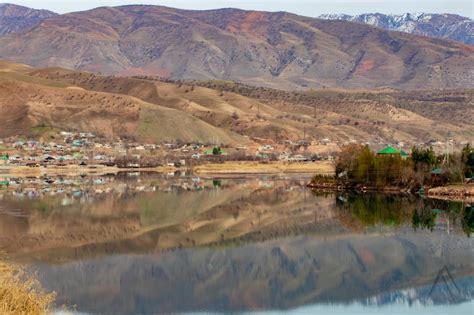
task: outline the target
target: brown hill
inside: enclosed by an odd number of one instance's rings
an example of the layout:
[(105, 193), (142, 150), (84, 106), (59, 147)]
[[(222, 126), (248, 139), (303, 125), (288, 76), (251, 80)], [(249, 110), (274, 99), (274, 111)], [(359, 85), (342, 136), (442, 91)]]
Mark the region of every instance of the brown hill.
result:
[[(326, 137), (344, 142), (352, 139), (372, 142), (383, 141), (399, 141), (416, 142), (434, 139), (445, 139), (449, 130), (451, 136), (461, 141), (467, 141), (474, 138), (474, 105), (473, 100), (474, 90), (424, 91), (404, 92), (384, 91), (363, 91), (323, 90), (306, 93), (298, 93), (266, 88), (260, 88), (222, 81), (162, 82), (149, 77), (140, 78), (110, 77), (55, 68), (30, 71), (31, 76), (80, 87), (89, 91), (128, 95), (147, 103), (169, 108), (188, 115), (218, 129), (233, 134), (278, 140), (320, 139)], [(161, 130), (160, 126), (149, 124), (153, 134)]]
[(23, 33), (16, 33), (0, 38), (0, 56), (38, 66), (57, 66), (125, 76), (130, 75), (154, 75), (176, 79), (228, 79), (253, 84), (288, 89), (329, 86), (357, 88), (386, 86), (406, 88), (457, 87), (471, 87), (474, 80), (474, 47), (449, 41), (384, 30), (367, 25), (343, 21), (331, 21), (308, 18), (286, 13), (272, 13), (227, 9), (208, 11), (188, 11), (155, 6), (123, 6), (111, 8), (98, 8), (93, 10), (56, 16), (43, 21), (35, 28)]
[(135, 138), (142, 141), (153, 142), (176, 141), (231, 144), (248, 142), (253, 138), (262, 138), (276, 140), (316, 140), (326, 137), (343, 142), (354, 140), (371, 142), (402, 141), (410, 143), (435, 139), (445, 139), (449, 130), (451, 137), (461, 141), (468, 141), (474, 139), (474, 115), (473, 90), (440, 90), (404, 92), (384, 91), (362, 91), (324, 90), (301, 93), (250, 86), (223, 81), (164, 82), (149, 77), (135, 78), (101, 76), (91, 73), (55, 68), (37, 69), (22, 65), (1, 61), (0, 69), (0, 137), (16, 135), (35, 135), (60, 129), (89, 131), (109, 137)]
[[(186, 113), (155, 104), (151, 104), (127, 95), (101, 92), (89, 91), (77, 86), (64, 82), (41, 78), (29, 75), (34, 69), (12, 63), (0, 62), (0, 120), (1, 124), (0, 137), (33, 134), (38, 131), (43, 132), (52, 129), (79, 130), (89, 131), (108, 137), (138, 138), (142, 140), (157, 142), (171, 141), (175, 140), (224, 143), (244, 142), (241, 136), (217, 128)], [(181, 125), (186, 125), (186, 128), (176, 128)]]

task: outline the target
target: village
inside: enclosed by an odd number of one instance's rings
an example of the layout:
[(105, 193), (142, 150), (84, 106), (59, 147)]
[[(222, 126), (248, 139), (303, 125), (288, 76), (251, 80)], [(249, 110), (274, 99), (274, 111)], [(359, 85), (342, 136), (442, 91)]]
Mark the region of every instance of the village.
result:
[[(257, 161), (261, 163), (276, 161), (287, 163), (305, 163), (325, 160), (330, 161), (334, 160), (343, 145), (358, 143), (352, 140), (343, 143), (326, 138), (310, 141), (305, 139), (295, 142), (287, 140), (277, 143), (273, 141), (259, 138), (253, 139), (252, 144), (231, 146), (196, 143), (170, 143), (156, 144), (129, 142), (119, 139), (113, 141), (99, 137), (92, 133), (86, 132), (75, 132), (61, 131), (58, 135), (47, 140), (26, 139), (22, 137), (13, 137), (5, 139), (0, 139), (0, 173), (20, 167), (54, 169), (77, 167), (88, 169), (94, 169), (108, 167), (115, 167), (121, 169), (153, 168), (160, 167), (176, 168), (211, 163), (221, 163), (227, 161)], [(454, 150), (454, 146), (459, 145), (453, 139), (445, 142), (432, 140), (426, 143), (406, 144), (401, 142), (394, 144), (381, 142), (373, 144), (369, 143), (362, 143), (377, 148), (394, 147), (404, 152), (411, 150), (410, 146), (433, 147), (439, 151), (448, 150)]]

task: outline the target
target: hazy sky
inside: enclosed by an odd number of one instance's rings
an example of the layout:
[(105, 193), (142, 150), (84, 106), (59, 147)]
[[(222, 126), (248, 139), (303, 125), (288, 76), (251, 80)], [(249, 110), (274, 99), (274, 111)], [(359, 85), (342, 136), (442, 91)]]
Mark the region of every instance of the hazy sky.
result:
[(100, 6), (112, 6), (128, 4), (151, 4), (190, 9), (210, 9), (228, 7), (247, 9), (271, 11), (287, 11), (308, 16), (316, 16), (327, 13), (338, 13), (357, 14), (370, 12), (391, 13), (419, 12), (438, 13), (454, 13), (474, 18), (473, 9), (474, 0), (255, 0), (235, 0), (231, 1), (223, 0), (122, 0), (76, 0), (72, 1), (68, 0), (12, 0), (7, 2), (37, 8), (42, 8), (51, 10), (60, 13), (84, 10)]

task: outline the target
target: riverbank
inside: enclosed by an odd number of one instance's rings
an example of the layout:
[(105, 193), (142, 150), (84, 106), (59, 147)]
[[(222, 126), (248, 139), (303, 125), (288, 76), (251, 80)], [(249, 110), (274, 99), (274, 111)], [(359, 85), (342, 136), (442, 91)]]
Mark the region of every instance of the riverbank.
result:
[(180, 170), (204, 174), (268, 174), (291, 173), (306, 173), (330, 176), (334, 175), (334, 163), (330, 161), (324, 161), (301, 163), (274, 162), (262, 163), (250, 161), (238, 161), (234, 162), (214, 163), (198, 165), (193, 167), (182, 167), (180, 168), (168, 166), (163, 166), (151, 168), (123, 168), (103, 166), (80, 166), (76, 165), (61, 167), (38, 167), (16, 166), (4, 166), (0, 167), (0, 175), (20, 177), (39, 176), (47, 175), (54, 176), (70, 176), (115, 174), (121, 172), (147, 172), (168, 173)]
[(352, 191), (364, 193), (374, 192), (375, 193), (409, 193), (413, 190), (409, 187), (393, 186), (371, 186), (366, 184), (362, 184), (342, 183), (333, 178), (324, 178), (320, 180), (313, 180), (306, 186), (316, 191), (337, 192)]
[(165, 173), (177, 171), (177, 168), (173, 167), (138, 168), (123, 168), (103, 166), (92, 166), (94, 167), (71, 165), (73, 166), (59, 167), (38, 167), (16, 166), (6, 166), (0, 167), (0, 175), (16, 177), (23, 177), (52, 176), (70, 176), (95, 175), (116, 174), (120, 172), (154, 172)]
[(194, 173), (225, 174), (267, 174), (290, 173), (312, 173), (310, 174), (333, 176), (335, 171), (334, 163), (330, 161), (322, 161), (302, 163), (291, 163), (278, 161), (265, 163), (262, 163), (250, 161), (239, 161), (237, 162), (229, 162), (198, 165), (193, 168)]
[(426, 191), (426, 195), (429, 197), (442, 199), (453, 200), (465, 201), (474, 203), (474, 184), (467, 185), (452, 185), (440, 187), (431, 188)]
[[(330, 180), (312, 181), (306, 186), (317, 192), (340, 192), (351, 191), (363, 193), (394, 193), (403, 194), (416, 192), (411, 187), (389, 186), (372, 186), (361, 184), (353, 185), (349, 184), (339, 183), (335, 180)], [(474, 202), (474, 184), (467, 185), (454, 185), (426, 188), (424, 193), (426, 197), (456, 201), (461, 201)]]

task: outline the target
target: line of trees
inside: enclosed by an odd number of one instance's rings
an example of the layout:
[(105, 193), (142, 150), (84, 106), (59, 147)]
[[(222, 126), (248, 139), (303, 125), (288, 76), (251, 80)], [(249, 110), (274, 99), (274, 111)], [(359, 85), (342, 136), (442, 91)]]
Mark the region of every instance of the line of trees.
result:
[[(466, 145), (461, 152), (455, 153), (450, 155), (448, 160), (443, 156), (437, 156), (432, 148), (413, 148), (411, 154), (408, 158), (404, 158), (397, 154), (389, 155), (378, 155), (366, 146), (358, 145), (351, 145), (343, 148), (337, 159), (336, 168), (336, 174), (338, 174), (338, 180), (358, 184), (365, 184), (373, 186), (384, 186), (388, 185), (399, 186), (410, 186), (417, 187), (427, 184), (431, 185), (442, 184), (448, 181), (452, 183), (460, 182), (464, 182), (466, 178), (471, 178), (474, 174), (474, 150), (470, 145)], [(441, 172), (437, 174), (433, 175), (432, 170), (437, 167), (441, 168)]]

